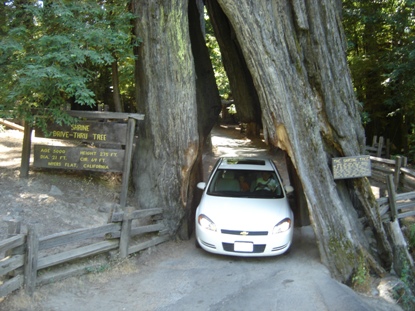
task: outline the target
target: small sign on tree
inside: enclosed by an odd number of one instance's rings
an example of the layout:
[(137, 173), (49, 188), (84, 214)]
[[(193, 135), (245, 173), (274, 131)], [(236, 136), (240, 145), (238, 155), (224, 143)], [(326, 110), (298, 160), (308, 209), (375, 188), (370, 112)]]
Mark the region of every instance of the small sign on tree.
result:
[(364, 156), (341, 157), (332, 159), (332, 167), (333, 175), (334, 179), (346, 179), (353, 178), (366, 177), (371, 176), (371, 161), (369, 155), (362, 155)]

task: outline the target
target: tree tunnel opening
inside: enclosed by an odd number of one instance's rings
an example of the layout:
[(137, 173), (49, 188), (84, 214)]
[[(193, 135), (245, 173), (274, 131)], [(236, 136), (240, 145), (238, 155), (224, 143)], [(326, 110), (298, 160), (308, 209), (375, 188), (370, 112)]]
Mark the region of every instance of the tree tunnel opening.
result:
[[(232, 84), (243, 83), (232, 87), (235, 101), (238, 92), (243, 90), (248, 98), (241, 96), (252, 120), (262, 120), (268, 141), (288, 153), (299, 179), (305, 196), (322, 262), (328, 266), (334, 277), (347, 282), (359, 265), (358, 258), (369, 258), (364, 261), (382, 275), (384, 266), (389, 268), (394, 256), (381, 219), (373, 210), (376, 203), (367, 178), (357, 178), (350, 182), (333, 180), (331, 165), (333, 157), (347, 157), (364, 153), (364, 133), (344, 51), (346, 42), (342, 29), (340, 6), (327, 0), (310, 5), (304, 2), (252, 1), (239, 2), (220, 0), (205, 0), (213, 24), (230, 21), (234, 28), (228, 28), (227, 39), (221, 48), (225, 66), (225, 58), (235, 62), (247, 61), (231, 68), (238, 79), (232, 79), (230, 69), (226, 69)], [(146, 44), (140, 45), (137, 56), (137, 99), (141, 102), (146, 116), (144, 125), (140, 130), (135, 155), (134, 176), (137, 203), (144, 208), (151, 206), (165, 206), (165, 221), (171, 234), (185, 239), (189, 238), (189, 224), (194, 224), (192, 210), (199, 204), (196, 186), (201, 177), (203, 155), (201, 147), (216, 122), (221, 106), (220, 98), (203, 35), (196, 3), (203, 7), (203, 0), (187, 2), (179, 1), (158, 3), (151, 1), (136, 6), (138, 17), (135, 28)], [(215, 33), (219, 41), (225, 36), (217, 33), (225, 27), (218, 27)], [(216, 8), (219, 14), (225, 13), (227, 18), (220, 19), (214, 14)], [(235, 52), (226, 56), (230, 46)], [(368, 228), (375, 240), (366, 234)], [(367, 220), (364, 225), (359, 220), (363, 217)], [(243, 111), (238, 102), (240, 118)]]
[[(229, 116), (228, 104), (233, 103), (236, 108), (236, 120), (230, 116), (230, 123), (243, 124), (246, 137), (250, 139), (260, 139), (261, 132), (269, 149), (277, 148), (268, 142), (266, 129), (262, 129), (262, 111), (257, 92), (251, 75), (242, 52), (241, 48), (231, 24), (219, 5), (216, 1), (208, 1), (202, 6), (201, 1), (189, 1), (189, 30), (197, 77), (196, 81), (198, 114), (198, 127), (203, 146), (211, 145), (210, 136), (213, 127), (218, 125), (219, 114)], [(292, 185), (295, 190), (290, 202), (294, 213), (296, 226), (306, 226), (310, 224), (308, 207), (300, 180), (288, 154), (284, 151), (278, 150), (284, 153), (285, 161), (287, 168), (289, 181), (286, 182)], [(215, 77), (214, 65), (211, 63), (219, 60), (212, 59), (212, 55), (209, 55), (209, 47), (206, 39), (206, 35), (215, 37), (218, 45), (220, 58), (228, 79), (231, 97), (222, 98), (218, 90), (218, 83)], [(193, 228), (193, 216), (199, 200), (196, 198), (191, 214), (189, 224)], [(203, 12), (207, 15), (208, 21), (203, 17)]]

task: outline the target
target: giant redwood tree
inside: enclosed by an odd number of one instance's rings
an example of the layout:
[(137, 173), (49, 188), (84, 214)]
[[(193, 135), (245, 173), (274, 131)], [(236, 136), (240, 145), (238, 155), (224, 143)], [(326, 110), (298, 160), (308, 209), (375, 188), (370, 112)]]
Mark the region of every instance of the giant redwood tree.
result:
[[(223, 54), (225, 67), (237, 73), (228, 75), (232, 85), (251, 89), (232, 92), (248, 93), (253, 100), (244, 102), (247, 119), (255, 120), (260, 116), (269, 143), (286, 151), (301, 182), (322, 260), (337, 279), (347, 282), (362, 259), (380, 274), (392, 263), (391, 247), (386, 238), (368, 180), (364, 178), (334, 181), (331, 170), (331, 158), (360, 155), (364, 152), (364, 134), (345, 56), (345, 41), (341, 24), (341, 1), (325, 0), (261, 0), (255, 1), (205, 0)], [(212, 73), (203, 50), (200, 27), (201, 1), (165, 0), (134, 0), (134, 10), (138, 17), (134, 30), (143, 41), (137, 54), (138, 103), (145, 116), (145, 124), (141, 129), (135, 161), (135, 183), (138, 200), (142, 208), (160, 206), (167, 208), (166, 216), (172, 232), (187, 233), (192, 211), (197, 203), (195, 183), (199, 177), (201, 165), (201, 146), (208, 131), (213, 125), (218, 109), (219, 99), (211, 78)], [(376, 241), (372, 246), (364, 231), (372, 233)]]
[[(135, 165), (135, 182), (137, 197), (141, 207), (166, 207), (165, 216), (172, 233), (176, 233), (185, 238), (191, 229), (187, 227), (190, 223), (191, 212), (197, 202), (193, 196), (196, 182), (201, 180), (201, 154), (200, 150), (203, 139), (209, 132), (220, 109), (220, 101), (208, 55), (203, 39), (200, 20), (197, 16), (200, 9), (194, 1), (190, 7), (186, 1), (178, 0), (146, 1), (134, 0), (132, 10), (138, 16), (134, 31), (143, 40), (138, 50), (136, 74), (137, 78), (139, 112), (145, 114), (144, 126), (140, 130)], [(191, 21), (192, 31), (188, 30)], [(190, 19), (189, 11), (193, 12)]]

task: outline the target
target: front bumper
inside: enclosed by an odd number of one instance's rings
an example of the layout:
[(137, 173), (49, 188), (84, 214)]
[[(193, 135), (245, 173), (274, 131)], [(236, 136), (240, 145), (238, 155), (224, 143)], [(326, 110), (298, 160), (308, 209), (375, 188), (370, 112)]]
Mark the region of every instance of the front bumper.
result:
[(203, 250), (216, 254), (247, 257), (276, 256), (284, 253), (290, 248), (293, 235), (293, 225), (288, 231), (273, 235), (267, 232), (253, 232), (234, 230), (219, 230), (215, 232), (203, 229), (200, 225), (196, 224), (196, 239)]

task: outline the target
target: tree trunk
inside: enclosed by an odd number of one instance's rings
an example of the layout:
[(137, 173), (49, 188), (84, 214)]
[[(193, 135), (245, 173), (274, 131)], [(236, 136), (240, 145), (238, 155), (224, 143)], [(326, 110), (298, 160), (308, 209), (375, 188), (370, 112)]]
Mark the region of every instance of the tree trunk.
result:
[(137, 200), (141, 208), (160, 207), (165, 209), (164, 215), (166, 223), (170, 229), (171, 234), (175, 234), (179, 228), (183, 231), (178, 234), (186, 237), (188, 213), (192, 204), (190, 197), (189, 189), (195, 188), (195, 182), (192, 176), (197, 170), (196, 166), (199, 153), (199, 140), (197, 122), (196, 91), (194, 62), (191, 50), (188, 20), (188, 6), (186, 1), (178, 0), (134, 0), (134, 13), (138, 16), (134, 31), (144, 41), (140, 44), (137, 65), (137, 70), (139, 94), (138, 102), (142, 111), (145, 115), (144, 127), (140, 127), (139, 137), (135, 154), (133, 176)]
[[(348, 281), (358, 266), (361, 257), (379, 272), (383, 272), (379, 262), (388, 265), (391, 261), (391, 248), (383, 234), (384, 230), (375, 206), (376, 202), (367, 179), (361, 178), (353, 182), (332, 180), (331, 161), (332, 157), (353, 156), (364, 153), (364, 134), (345, 56), (345, 46), (338, 2), (334, 3), (330, 0), (301, 0), (251, 1), (217, 0), (233, 28), (258, 94), (262, 112), (262, 121), (270, 143), (287, 151), (301, 181), (308, 206), (311, 220), (317, 239), (322, 261), (338, 280)], [(364, 214), (368, 219), (368, 223), (378, 240), (378, 253), (372, 252), (363, 227), (357, 219)]]
[(119, 86), (118, 69), (118, 63), (116, 58), (112, 64), (111, 63), (112, 75), (113, 97), (115, 109), (116, 112), (124, 112), (124, 110), (121, 102), (121, 98)]
[(189, 26), (193, 57), (196, 65), (195, 69), (197, 78), (196, 80), (197, 96), (198, 118), (198, 126), (200, 135), (203, 139), (208, 136), (213, 126), (217, 121), (222, 107), (219, 93), (214, 75), (213, 68), (205, 41), (204, 34), (201, 27), (204, 27), (203, 0), (189, 1)]
[(134, 32), (143, 42), (138, 49), (138, 57), (136, 72), (138, 91), (137, 101), (140, 112), (145, 114), (145, 125), (140, 130), (139, 138), (135, 155), (133, 176), (137, 200), (141, 208), (158, 207), (165, 208), (165, 221), (172, 234), (176, 233), (182, 238), (188, 239), (194, 223), (194, 212), (199, 201), (200, 192), (196, 191), (196, 183), (202, 180), (202, 147), (217, 119), (221, 107), (219, 94), (201, 26), (203, 19), (203, 0), (192, 1), (188, 6), (187, 1), (177, 0), (154, 1), (150, 0), (135, 0), (132, 6), (133, 10), (138, 17)]

